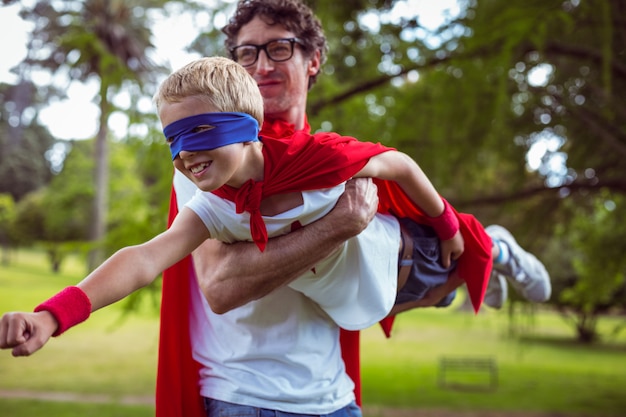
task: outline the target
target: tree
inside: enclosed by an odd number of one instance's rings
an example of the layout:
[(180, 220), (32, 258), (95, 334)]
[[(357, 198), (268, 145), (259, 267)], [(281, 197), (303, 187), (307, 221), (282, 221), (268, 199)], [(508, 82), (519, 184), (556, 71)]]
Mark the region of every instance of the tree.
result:
[(623, 204), (623, 196), (615, 195), (604, 192), (590, 199), (585, 206), (577, 205), (571, 209), (575, 212), (571, 230), (559, 228), (563, 243), (572, 247), (572, 267), (569, 280), (560, 283), (563, 287), (555, 303), (563, 316), (575, 328), (579, 340), (588, 343), (596, 341), (600, 338), (597, 325), (599, 315), (613, 310), (626, 308), (626, 262), (621, 241), (626, 234), (626, 227), (616, 211), (617, 206)]
[(37, 120), (38, 109), (41, 105), (41, 99), (35, 87), (32, 83), (23, 80), (17, 85), (0, 84), (0, 158), (0, 193), (10, 193), (15, 200), (20, 200), (24, 195), (48, 183), (52, 175), (50, 161), (45, 157), (54, 144), (54, 140), (46, 128), (40, 125)]
[[(610, 192), (616, 205), (615, 212), (623, 211), (624, 200), (616, 197), (626, 193), (626, 165), (622, 163), (626, 140), (625, 95), (617, 93), (625, 87), (626, 0), (603, 0), (598, 2), (521, 0), (460, 1), (461, 14), (449, 18), (443, 26), (434, 31), (425, 26), (416, 10), (400, 9), (410, 3), (400, 0), (353, 0), (347, 1), (309, 0), (322, 22), (330, 45), (328, 60), (318, 81), (309, 94), (309, 120), (314, 129), (333, 130), (367, 140), (379, 140), (413, 155), (443, 194), (460, 209), (476, 214), (485, 224), (500, 223), (513, 231), (520, 243), (545, 260), (557, 287), (578, 273), (566, 276), (565, 271), (575, 271), (573, 254), (582, 249), (573, 242), (563, 251), (561, 230), (572, 231), (583, 218), (575, 207), (586, 207), (605, 192)], [(218, 28), (209, 27), (194, 44), (205, 56), (222, 52)], [(596, 279), (612, 283), (615, 274), (595, 263)], [(613, 242), (624, 254), (626, 242)], [(555, 290), (553, 301), (557, 302), (560, 294)]]
[(9, 250), (11, 238), (11, 231), (16, 213), (15, 210), (15, 203), (11, 195), (7, 194), (0, 194), (0, 245), (2, 253), (0, 262), (4, 265), (8, 265), (9, 261)]
[[(70, 252), (89, 253), (94, 245), (88, 240), (93, 213), (90, 209), (94, 192), (91, 176), (94, 162), (90, 156), (93, 148), (93, 141), (73, 141), (65, 159), (63, 170), (56, 174), (48, 186), (29, 194), (18, 204), (16, 219), (12, 224), (23, 245), (37, 244), (45, 248), (48, 253), (53, 271), (58, 271), (65, 256)], [(108, 198), (112, 203), (107, 218), (108, 234), (99, 244), (107, 257), (122, 247), (140, 243), (155, 236), (166, 228), (168, 198), (173, 170), (166, 144), (158, 141), (150, 144), (136, 138), (113, 143), (111, 147), (110, 169), (117, 174), (112, 177)], [(4, 223), (0, 220), (0, 237)]]
[[(105, 221), (108, 205), (107, 197), (109, 180), (108, 173), (108, 119), (114, 109), (110, 101), (112, 95), (128, 82), (141, 85), (156, 68), (145, 54), (151, 47), (148, 11), (152, 8), (162, 8), (164, 1), (147, 1), (91, 0), (77, 1), (52, 1), (40, 0), (30, 9), (24, 8), (21, 13), (23, 17), (36, 23), (31, 42), (37, 44), (25, 61), (25, 65), (65, 75), (72, 80), (86, 80), (95, 76), (100, 82), (99, 100), (100, 116), (94, 149), (95, 167), (95, 197), (93, 207), (94, 214), (90, 240), (97, 242), (103, 239), (105, 232)], [(104, 259), (103, 253), (96, 249), (90, 258), (90, 269)]]
[[(37, 244), (45, 248), (51, 263), (51, 270), (57, 273), (64, 258), (70, 251), (80, 247), (80, 242), (87, 242), (92, 216), (90, 208), (93, 200), (93, 184), (90, 180), (93, 164), (91, 156), (92, 143), (84, 141), (74, 143), (65, 161), (64, 168), (59, 174), (55, 175), (50, 184), (26, 195), (17, 205), (17, 213), (13, 226), (19, 239), (15, 244), (26, 245), (32, 245)], [(82, 243), (83, 248), (88, 246)]]
[[(558, 290), (563, 287), (564, 295), (555, 290), (553, 302), (577, 301), (579, 308), (584, 304), (588, 323), (621, 293), (619, 265), (593, 261), (604, 258), (597, 242), (610, 242), (618, 253), (626, 253), (626, 241), (611, 239), (617, 228), (595, 228), (595, 221), (602, 217), (592, 202), (607, 201), (605, 194), (609, 192), (617, 213), (623, 210), (626, 187), (626, 165), (622, 163), (626, 146), (626, 97), (620, 93), (626, 86), (626, 59), (622, 52), (626, 46), (626, 1), (606, 0), (598, 2), (492, 1), (468, 2), (466, 12), (439, 30), (438, 46), (428, 46), (417, 18), (408, 16), (391, 23), (385, 12), (401, 2), (349, 2), (354, 8), (338, 14), (345, 20), (342, 25), (325, 22), (329, 39), (341, 39), (330, 46), (340, 51), (329, 58), (332, 76), (320, 79), (321, 87), (312, 90), (312, 126), (324, 126), (365, 139), (383, 140), (413, 155), (445, 196), (461, 209), (475, 213), (485, 223), (499, 222), (512, 229), (522, 244), (545, 260)], [(586, 279), (592, 276), (603, 296), (590, 298)], [(364, 14), (378, 16), (378, 27), (370, 30), (360, 19)], [(575, 239), (577, 229), (594, 229), (593, 240)], [(543, 147), (540, 163), (534, 165), (531, 156)], [(577, 331), (582, 341), (591, 327), (583, 326)], [(567, 290), (560, 283), (569, 281), (575, 289)]]

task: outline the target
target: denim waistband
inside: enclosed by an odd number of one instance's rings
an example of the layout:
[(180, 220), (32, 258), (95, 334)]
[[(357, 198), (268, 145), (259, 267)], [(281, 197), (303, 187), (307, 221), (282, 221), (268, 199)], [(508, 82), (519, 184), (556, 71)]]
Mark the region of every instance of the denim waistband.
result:
[(340, 409), (328, 414), (303, 414), (286, 412), (282, 411), (235, 404), (208, 398), (204, 398), (204, 403), (207, 417), (362, 417), (361, 409), (354, 402)]

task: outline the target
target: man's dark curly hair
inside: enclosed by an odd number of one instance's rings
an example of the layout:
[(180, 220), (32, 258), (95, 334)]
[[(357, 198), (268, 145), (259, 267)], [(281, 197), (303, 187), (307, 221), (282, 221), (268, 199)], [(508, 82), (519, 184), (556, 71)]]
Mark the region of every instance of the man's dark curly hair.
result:
[[(326, 61), (327, 43), (320, 21), (309, 7), (299, 0), (240, 0), (233, 16), (222, 30), (226, 35), (225, 45), (227, 50), (235, 47), (240, 29), (258, 15), (269, 25), (280, 25), (291, 32), (302, 41), (301, 47), (306, 56), (310, 56), (316, 49), (320, 51), (321, 65)], [(315, 81), (318, 74), (310, 78), (309, 89)]]

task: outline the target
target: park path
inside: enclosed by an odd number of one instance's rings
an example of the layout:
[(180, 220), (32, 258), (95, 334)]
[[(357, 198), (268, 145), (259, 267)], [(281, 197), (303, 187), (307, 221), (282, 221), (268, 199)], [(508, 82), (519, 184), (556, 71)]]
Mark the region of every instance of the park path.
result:
[[(129, 405), (143, 405), (154, 406), (154, 396), (117, 396), (106, 394), (91, 394), (60, 392), (47, 392), (20, 390), (0, 390), (0, 398), (27, 399), (60, 402), (92, 403), (103, 404), (111, 403)], [(404, 409), (388, 407), (366, 406), (363, 411), (364, 416), (369, 417), (571, 417), (565, 414), (557, 413), (502, 412), (498, 411), (467, 412), (446, 410)], [(585, 417), (580, 415), (576, 417)]]
[(117, 396), (106, 394), (90, 394), (80, 393), (58, 392), (47, 392), (20, 390), (0, 390), (0, 398), (25, 399), (29, 399), (59, 402), (93, 403), (102, 404), (111, 403), (129, 405), (154, 405), (154, 396)]

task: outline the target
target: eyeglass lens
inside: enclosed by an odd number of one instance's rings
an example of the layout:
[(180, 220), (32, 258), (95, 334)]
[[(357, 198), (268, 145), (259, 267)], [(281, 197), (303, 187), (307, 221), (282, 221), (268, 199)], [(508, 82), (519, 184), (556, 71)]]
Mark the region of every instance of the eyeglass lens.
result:
[(257, 61), (260, 50), (264, 50), (270, 60), (277, 62), (289, 60), (293, 54), (294, 39), (278, 39), (262, 45), (242, 45), (235, 48), (233, 50), (234, 59), (243, 66), (248, 66), (253, 65)]

